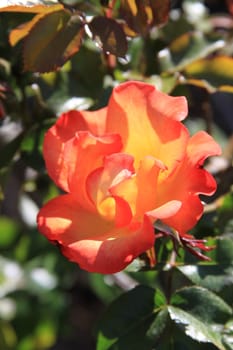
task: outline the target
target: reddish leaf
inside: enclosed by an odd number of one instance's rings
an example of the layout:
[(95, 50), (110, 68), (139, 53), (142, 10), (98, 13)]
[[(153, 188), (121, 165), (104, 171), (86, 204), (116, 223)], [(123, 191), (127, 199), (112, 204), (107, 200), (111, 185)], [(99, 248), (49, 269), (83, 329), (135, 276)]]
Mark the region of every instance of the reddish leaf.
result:
[(232, 15), (233, 15), (233, 0), (226, 0), (227, 5), (229, 13)]
[(0, 119), (5, 117), (6, 116), (6, 112), (3, 104), (0, 99)]
[(101, 16), (97, 16), (90, 22), (89, 27), (90, 30), (94, 39), (98, 45), (100, 47), (106, 52), (113, 54), (120, 57), (125, 57), (127, 50), (127, 42), (124, 31), (119, 23), (112, 19)]
[(153, 16), (153, 18), (152, 25), (157, 26), (159, 26), (166, 23), (168, 19), (170, 7), (170, 0), (161, 0), (153, 1), (153, 0), (149, 2), (152, 10)]
[(122, 0), (120, 7), (120, 14), (122, 18), (126, 21), (126, 33), (130, 35), (130, 28), (135, 33), (141, 34), (145, 36), (149, 31), (152, 27), (161, 25), (165, 23), (168, 19), (169, 10), (170, 4), (170, 0), (159, 0), (155, 1), (151, 0), (142, 0), (144, 1), (136, 0)]
[(65, 7), (61, 4), (57, 4), (53, 5), (49, 5), (51, 6), (45, 5), (37, 5), (31, 6), (13, 5), (4, 7), (0, 7), (0, 12), (10, 12), (29, 13), (45, 13), (49, 11), (57, 11), (62, 9)]
[(18, 41), (22, 40), (25, 36), (27, 36), (30, 31), (33, 27), (38, 21), (49, 13), (54, 12), (61, 10), (63, 10), (63, 5), (43, 6), (39, 5), (37, 6), (29, 7), (15, 6), (11, 6), (11, 8), (13, 7), (19, 10), (16, 11), (19, 12), (29, 12), (34, 10), (38, 14), (30, 21), (21, 25), (15, 29), (14, 29), (10, 32), (9, 39), (10, 43), (12, 46), (16, 45)]
[(74, 54), (79, 50), (84, 33), (83, 24), (78, 13), (71, 14), (68, 10), (60, 10), (45, 15), (37, 21), (29, 33), (25, 40), (24, 51), (24, 70), (43, 72), (54, 71), (60, 67)]

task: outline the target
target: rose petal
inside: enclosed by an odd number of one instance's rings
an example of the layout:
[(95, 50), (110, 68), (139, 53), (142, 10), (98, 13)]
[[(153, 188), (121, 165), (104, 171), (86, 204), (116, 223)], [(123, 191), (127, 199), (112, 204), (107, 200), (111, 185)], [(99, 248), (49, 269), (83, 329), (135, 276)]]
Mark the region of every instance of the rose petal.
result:
[(167, 218), (173, 217), (180, 209), (182, 205), (182, 201), (172, 200), (169, 202), (168, 202), (161, 206), (153, 210), (147, 212), (146, 215), (147, 215), (153, 219), (153, 221), (157, 220), (158, 219), (163, 220)]
[(84, 208), (89, 208), (91, 211), (92, 204), (86, 190), (86, 182), (89, 175), (93, 170), (102, 166), (104, 160), (104, 156), (121, 150), (121, 140), (119, 135), (108, 135), (100, 137), (96, 137), (86, 131), (82, 131), (77, 133), (75, 138), (66, 143), (63, 152), (67, 170), (67, 179), (69, 191), (75, 194), (80, 204), (82, 204)]
[(180, 235), (184, 234), (195, 226), (198, 221), (201, 217), (203, 213), (203, 206), (198, 196), (197, 195), (187, 194), (186, 198), (182, 201), (182, 203), (181, 207), (178, 211), (174, 216), (168, 217), (163, 219), (164, 223), (177, 230)]
[(87, 189), (92, 200), (97, 206), (104, 199), (109, 196), (110, 192), (109, 193), (110, 188), (116, 185), (121, 182), (125, 179), (131, 177), (134, 171), (133, 163), (135, 159), (131, 156), (123, 153), (117, 153), (119, 154), (114, 154), (105, 157), (103, 167), (97, 169), (88, 176), (87, 183)]
[(81, 239), (87, 239), (90, 237), (97, 237), (101, 234), (105, 235), (114, 227), (114, 223), (103, 220), (98, 214), (97, 212), (90, 212), (81, 207), (74, 196), (70, 194), (59, 196), (51, 200), (40, 209), (37, 219), (39, 231), (43, 234), (50, 240), (58, 241), (61, 244), (69, 244)]
[(64, 158), (64, 151), (65, 143), (74, 137), (77, 132), (87, 130), (91, 131), (96, 136), (103, 134), (104, 125), (105, 125), (106, 112), (106, 108), (105, 108), (95, 112), (85, 112), (71, 111), (67, 113), (62, 114), (58, 119), (55, 125), (51, 127), (45, 135), (43, 147), (43, 153), (46, 165), (47, 170), (50, 176), (57, 185), (58, 186), (65, 191), (69, 192), (69, 187), (67, 181), (68, 176), (67, 169), (67, 162)]
[(168, 167), (169, 171), (173, 171), (173, 169), (183, 158), (188, 139), (188, 130), (176, 119), (180, 119), (182, 115), (186, 115), (187, 111), (187, 106), (184, 98), (177, 98), (168, 96), (156, 90), (153, 86), (142, 83), (131, 82), (120, 85), (114, 89), (113, 93), (110, 99), (107, 113), (106, 132), (115, 132), (121, 135), (124, 147), (124, 152), (135, 155), (135, 165), (138, 166), (141, 159), (149, 155), (162, 160), (164, 164)]
[(220, 148), (210, 136), (204, 132), (199, 132), (190, 138), (187, 128), (179, 122), (187, 116), (187, 103), (185, 98), (169, 96), (158, 91), (152, 85), (136, 82), (127, 82), (114, 89), (108, 107), (94, 112), (71, 112), (63, 115), (45, 136), (44, 155), (48, 172), (57, 185), (71, 194), (58, 197), (45, 205), (40, 211), (38, 217), (38, 226), (40, 231), (51, 240), (58, 242), (63, 253), (70, 259), (89, 271), (105, 273), (113, 273), (121, 270), (140, 254), (153, 246), (154, 241), (153, 222), (158, 219), (177, 230), (178, 234), (187, 237), (187, 231), (193, 227), (203, 214), (203, 206), (198, 196), (200, 193), (210, 195), (216, 190), (216, 181), (202, 166), (207, 157), (220, 154)]
[(89, 175), (86, 182), (86, 186), (89, 197), (93, 204), (97, 209), (100, 215), (104, 216), (106, 220), (115, 220), (117, 228), (130, 223), (132, 216), (129, 204), (123, 199), (116, 196), (111, 196), (111, 188), (125, 179), (130, 177), (134, 171), (133, 163), (134, 161), (133, 157), (128, 155), (119, 153), (120, 154), (113, 154), (104, 158), (104, 167), (98, 168)]
[(199, 194), (212, 195), (216, 189), (216, 182), (212, 175), (205, 170), (201, 166), (206, 158), (212, 155), (216, 155), (220, 154), (221, 150), (212, 137), (203, 131), (200, 131), (190, 138), (187, 149), (187, 153), (183, 160), (173, 173), (165, 179), (162, 179), (158, 187), (158, 202), (162, 204), (175, 199), (183, 203), (179, 211), (173, 218), (169, 219), (169, 224), (174, 226), (174, 228), (184, 231), (190, 230), (197, 222), (200, 218), (203, 212), (203, 206), (198, 196)]
[(143, 223), (122, 229), (117, 229), (113, 223), (104, 220), (96, 213), (90, 213), (79, 206), (72, 195), (68, 194), (56, 198), (48, 202), (40, 211), (38, 215), (38, 227), (41, 233), (45, 235), (48, 239), (59, 243), (62, 251), (69, 259), (77, 263), (84, 269), (90, 271), (104, 273), (114, 273), (121, 270), (140, 254), (150, 248), (153, 244), (155, 238), (153, 228), (149, 219), (145, 217)]
[(63, 254), (67, 256), (70, 260), (79, 263), (80, 267), (90, 272), (96, 272), (104, 274), (112, 274), (121, 271), (137, 257), (144, 252), (152, 247), (154, 243), (155, 237), (153, 228), (149, 220), (145, 216), (144, 223), (136, 231), (130, 232), (128, 230), (122, 231), (118, 238), (107, 238), (98, 240), (96, 239), (79, 241), (64, 247), (63, 245), (62, 250)]
[(146, 212), (155, 209), (157, 206), (157, 181), (158, 177), (161, 172), (166, 170), (165, 165), (160, 161), (152, 157), (148, 156), (141, 160), (138, 171), (132, 179), (132, 177), (124, 180), (118, 184), (114, 186), (110, 189), (111, 194), (122, 198), (129, 203), (132, 212), (138, 219), (143, 217)]
[(197, 164), (203, 165), (204, 160), (210, 156), (219, 155), (221, 154), (221, 150), (220, 146), (216, 143), (212, 137), (204, 131), (200, 131), (191, 137), (188, 143), (187, 152), (188, 157), (189, 161), (190, 162), (194, 165), (199, 165)]

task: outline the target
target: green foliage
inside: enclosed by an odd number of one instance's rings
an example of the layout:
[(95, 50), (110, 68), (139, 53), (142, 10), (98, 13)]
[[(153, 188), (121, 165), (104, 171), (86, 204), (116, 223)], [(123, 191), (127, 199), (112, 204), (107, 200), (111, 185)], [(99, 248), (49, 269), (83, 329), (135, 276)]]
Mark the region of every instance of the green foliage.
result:
[[(169, 348), (176, 338), (176, 324), (189, 337), (193, 339), (197, 342), (210, 343), (214, 345), (217, 349), (227, 350), (222, 340), (223, 334), (223, 328), (220, 324), (225, 324), (230, 318), (232, 314), (232, 309), (219, 297), (213, 293), (201, 287), (187, 287), (177, 291), (172, 297), (170, 301), (166, 300), (160, 290), (139, 286), (119, 298), (110, 305), (99, 326), (99, 333), (97, 350), (116, 349), (128, 349), (131, 345), (135, 349), (151, 349), (157, 346), (162, 342), (164, 348)], [(179, 349), (175, 345), (174, 349)]]
[[(160, 308), (164, 305), (165, 298), (161, 291), (155, 291), (151, 288), (140, 286), (123, 295), (110, 306), (101, 323), (100, 324), (100, 334), (97, 347), (98, 350), (111, 349), (127, 349), (127, 347), (131, 346), (136, 349), (150, 349), (155, 339), (159, 337), (163, 330), (163, 321), (166, 316), (162, 313)], [(148, 331), (148, 336), (146, 335)]]

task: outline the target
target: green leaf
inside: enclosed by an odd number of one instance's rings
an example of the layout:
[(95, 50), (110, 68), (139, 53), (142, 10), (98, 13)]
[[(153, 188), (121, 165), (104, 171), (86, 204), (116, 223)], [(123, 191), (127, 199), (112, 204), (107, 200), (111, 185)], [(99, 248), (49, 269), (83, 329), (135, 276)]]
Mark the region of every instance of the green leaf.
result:
[(233, 319), (229, 321), (224, 327), (224, 333), (223, 338), (224, 342), (228, 347), (231, 350), (233, 350)]
[(184, 72), (187, 78), (188, 83), (204, 87), (213, 92), (217, 89), (228, 92), (233, 92), (233, 58), (225, 56), (215, 56), (217, 57), (205, 58), (201, 59), (194, 62), (186, 67)]
[[(106, 72), (103, 68), (101, 61), (101, 57), (99, 53), (95, 50), (91, 50), (83, 45), (80, 50), (77, 56), (71, 60), (72, 69), (68, 76), (67, 75), (68, 81), (63, 82), (63, 86), (67, 86), (67, 94), (72, 96), (88, 96), (94, 99), (98, 99), (98, 102), (104, 92), (103, 87), (103, 79)], [(77, 84), (77, 80), (83, 83), (81, 84)], [(108, 98), (106, 102), (104, 100), (105, 106), (108, 100)]]
[(183, 274), (191, 281), (196, 284), (211, 290), (211, 291), (219, 293), (226, 288), (228, 289), (233, 287), (233, 268), (225, 264), (220, 265), (190, 265), (180, 266), (176, 268)]
[(218, 238), (216, 252), (216, 258), (219, 263), (222, 263), (229, 264), (233, 265), (233, 234), (226, 234)]
[(209, 324), (219, 323), (224, 324), (229, 318), (232, 314), (232, 310), (230, 306), (222, 299), (218, 296), (212, 292), (204, 288), (197, 286), (192, 286), (183, 288), (175, 293), (172, 297), (171, 303), (175, 306), (178, 306), (189, 313), (196, 317), (204, 323)]
[(2, 320), (0, 320), (0, 348), (6, 350), (11, 350), (17, 346), (17, 336), (13, 327), (11, 324)]
[(98, 296), (102, 302), (106, 304), (112, 301), (118, 296), (122, 293), (121, 289), (117, 286), (113, 284), (112, 280), (111, 279), (108, 284), (107, 276), (106, 276), (99, 274), (89, 274), (88, 276), (91, 287), (94, 291), (97, 296)]
[[(139, 286), (124, 294), (110, 305), (99, 325), (99, 333), (97, 345), (97, 350), (118, 349), (125, 350), (131, 348), (135, 350), (150, 350), (152, 342), (154, 342), (153, 333), (158, 336), (163, 330), (162, 321), (166, 321), (166, 317), (165, 313), (159, 313), (161, 307), (165, 305), (166, 301), (164, 296), (161, 291), (143, 286)], [(156, 323), (159, 329), (155, 330)]]
[(159, 52), (158, 56), (162, 71), (176, 72), (184, 70), (187, 66), (202, 58), (204, 58), (211, 53), (223, 47), (225, 41), (221, 40), (210, 40), (205, 37), (202, 33), (198, 32), (190, 32), (182, 35), (176, 39), (171, 43), (170, 47), (166, 49)]
[(1, 147), (0, 152), (0, 169), (8, 165), (12, 160), (15, 154), (19, 149), (22, 141), (24, 137), (24, 132), (23, 132), (18, 135), (18, 136), (8, 143)]
[(155, 344), (160, 341), (159, 340), (165, 329), (167, 325), (168, 315), (168, 311), (166, 306), (165, 308), (158, 312), (154, 320), (151, 324), (149, 328), (146, 333), (147, 338), (151, 339), (151, 341), (154, 345)]
[(0, 225), (1, 229), (0, 238), (0, 248), (6, 248), (12, 244), (17, 236), (17, 235), (19, 232), (19, 228), (15, 221), (12, 220), (7, 217), (3, 216), (1, 216), (0, 219)]
[(101, 16), (97, 16), (90, 22), (88, 26), (92, 34), (94, 40), (96, 41), (97, 45), (107, 53), (110, 53), (120, 57), (125, 57), (128, 48), (125, 34), (120, 24), (115, 21), (115, 20)]
[(215, 330), (211, 328), (208, 324), (201, 321), (197, 318), (185, 311), (179, 308), (172, 306), (168, 306), (168, 310), (170, 317), (175, 323), (183, 328), (186, 335), (190, 337), (198, 342), (211, 343), (216, 346), (220, 350), (228, 350), (222, 343), (220, 334)]
[(67, 10), (59, 10), (47, 14), (37, 21), (25, 39), (23, 57), (24, 55), (24, 70), (40, 72), (46, 72), (53, 71), (59, 68), (73, 55), (79, 50), (84, 32), (84, 27), (79, 15), (76, 13), (72, 14)]

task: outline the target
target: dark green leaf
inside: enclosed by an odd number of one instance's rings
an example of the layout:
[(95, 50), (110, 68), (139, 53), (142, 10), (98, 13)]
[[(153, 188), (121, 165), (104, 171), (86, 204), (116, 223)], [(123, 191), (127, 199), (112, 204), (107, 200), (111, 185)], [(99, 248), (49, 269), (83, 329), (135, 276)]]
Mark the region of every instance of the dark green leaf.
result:
[[(114, 302), (110, 306), (107, 310), (99, 326), (99, 334), (97, 346), (97, 350), (118, 349), (134, 349), (149, 350), (151, 349), (152, 335), (155, 330), (153, 326), (151, 327), (153, 320), (156, 324), (154, 320), (161, 306), (165, 305), (165, 298), (161, 291), (143, 286), (139, 286), (128, 292), (122, 295)], [(162, 330), (161, 319), (165, 320), (166, 318), (164, 314), (160, 315), (156, 323), (160, 325), (160, 331), (158, 331), (158, 337)]]
[(172, 306), (168, 306), (169, 315), (173, 321), (184, 329), (185, 334), (198, 342), (211, 343), (215, 345), (219, 350), (228, 350), (222, 343), (220, 334), (216, 330), (212, 329), (209, 325), (201, 321), (197, 318), (185, 311), (176, 307)]
[(206, 288), (210, 289), (211, 291), (219, 293), (226, 288), (228, 289), (233, 287), (233, 267), (229, 267), (226, 263), (221, 265), (188, 265), (177, 267), (185, 276), (195, 284), (199, 285)]
[[(67, 93), (76, 96), (89, 96), (94, 99), (98, 98), (98, 101), (103, 92), (103, 82), (104, 74), (106, 73), (101, 62), (101, 58), (99, 54), (96, 50), (90, 50), (86, 47), (82, 46), (77, 56), (71, 60), (72, 66), (72, 70), (68, 76), (68, 82), (64, 82), (62, 89), (67, 88)], [(82, 84), (77, 84), (77, 81), (82, 82)], [(104, 105), (106, 105), (108, 98), (107, 100), (106, 100)]]
[(100, 274), (89, 274), (89, 279), (91, 286), (95, 292), (96, 295), (106, 304), (112, 301), (118, 296), (121, 294), (121, 290), (117, 285), (113, 285), (113, 282), (110, 278), (109, 283), (107, 283), (106, 278), (107, 277)]
[(19, 149), (22, 141), (24, 137), (24, 133), (22, 132), (14, 139), (8, 143), (1, 147), (0, 154), (0, 169), (4, 167), (9, 164), (12, 160), (15, 154)]
[(165, 308), (160, 311), (157, 314), (154, 320), (151, 324), (146, 334), (147, 338), (149, 338), (153, 344), (155, 344), (160, 341), (159, 340), (165, 329), (167, 325), (168, 316), (168, 312), (167, 308)]
[(231, 264), (232, 266), (233, 262), (233, 234), (226, 234), (218, 238), (217, 245), (216, 254), (216, 258), (219, 263)]
[(172, 298), (171, 303), (176, 306), (191, 314), (197, 318), (201, 321), (208, 324), (221, 323), (225, 323), (229, 318), (232, 313), (231, 307), (225, 303), (225, 301), (218, 296), (212, 292), (204, 288), (196, 286), (187, 287), (180, 290), (175, 293)]

